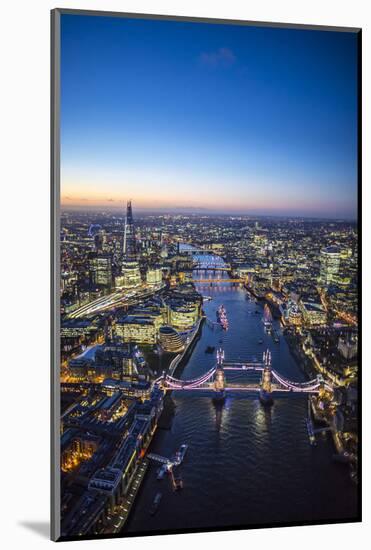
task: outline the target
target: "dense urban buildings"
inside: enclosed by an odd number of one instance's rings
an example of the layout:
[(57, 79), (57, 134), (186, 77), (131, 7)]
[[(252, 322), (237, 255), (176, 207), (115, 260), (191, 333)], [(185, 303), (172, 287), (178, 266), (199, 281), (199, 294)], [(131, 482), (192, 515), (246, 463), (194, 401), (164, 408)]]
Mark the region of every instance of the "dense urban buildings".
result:
[(61, 538), (141, 534), (359, 520), (359, 479), (358, 388), (360, 360), (357, 195), (357, 99), (359, 35), (353, 31), (198, 21), (81, 15), (62, 14), (61, 94), (60, 339), (61, 420)]
[[(209, 294), (237, 287), (252, 301), (266, 307), (254, 321), (270, 338), (273, 347), (283, 338), (307, 379), (321, 378), (322, 389), (309, 397), (313, 425), (318, 422), (331, 432), (337, 455), (347, 464), (355, 484), (357, 476), (357, 383), (358, 361), (357, 227), (354, 222), (284, 218), (259, 218), (223, 215), (208, 216), (138, 213), (134, 218), (132, 205), (129, 201), (124, 212), (64, 210), (61, 219), (61, 402), (62, 537), (125, 531), (132, 505), (150, 466), (148, 448), (164, 416), (166, 387), (158, 381), (166, 372), (173, 377), (181, 362), (191, 354), (195, 342), (204, 329), (201, 322), (216, 323), (206, 312)], [(229, 384), (223, 369), (224, 351), (217, 358), (218, 366), (211, 386), (218, 396)], [(269, 364), (263, 372), (261, 391), (271, 395), (273, 385)], [(242, 356), (237, 348), (235, 358)], [(308, 428), (311, 441), (313, 428)]]

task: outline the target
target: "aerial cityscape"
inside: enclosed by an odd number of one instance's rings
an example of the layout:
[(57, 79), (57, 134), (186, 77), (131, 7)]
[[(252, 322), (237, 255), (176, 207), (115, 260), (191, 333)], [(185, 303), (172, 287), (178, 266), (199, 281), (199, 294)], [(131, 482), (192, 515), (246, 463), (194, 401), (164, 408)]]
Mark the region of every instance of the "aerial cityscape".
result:
[[(62, 91), (60, 257), (60, 395), (61, 538), (117, 536), (302, 523), (358, 520), (359, 469), (358, 410), (358, 245), (356, 127), (356, 38), (351, 34), (71, 15), (62, 15)], [(192, 30), (192, 45), (183, 50)], [(266, 71), (270, 71), (271, 85), (267, 88)], [(189, 89), (188, 78), (198, 85)]]

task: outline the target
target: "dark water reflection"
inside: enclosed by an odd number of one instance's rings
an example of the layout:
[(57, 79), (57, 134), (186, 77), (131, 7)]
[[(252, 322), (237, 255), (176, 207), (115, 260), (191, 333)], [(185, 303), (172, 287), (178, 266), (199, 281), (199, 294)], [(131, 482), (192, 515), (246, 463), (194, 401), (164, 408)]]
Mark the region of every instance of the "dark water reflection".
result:
[[(182, 443), (188, 443), (189, 449), (185, 460), (179, 470), (184, 481), (184, 489), (179, 493), (173, 493), (168, 477), (159, 482), (156, 478), (156, 465), (151, 466), (126, 529), (133, 531), (203, 528), (264, 523), (352, 518), (356, 516), (356, 487), (352, 482), (344, 465), (332, 463), (334, 448), (329, 436), (320, 436), (315, 449), (309, 445), (305, 422), (307, 403), (306, 396), (292, 395), (276, 398), (273, 407), (269, 409), (262, 407), (256, 395), (230, 393), (223, 407), (216, 406), (210, 397), (192, 392), (172, 395), (176, 410), (171, 430), (158, 430), (151, 445), (151, 451), (170, 457)], [(268, 347), (272, 350), (273, 368), (292, 380), (305, 380), (304, 375), (294, 360), (283, 337), (278, 345), (265, 333), (261, 321), (262, 306), (248, 299), (245, 289), (226, 283), (211, 286), (199, 285), (200, 293), (213, 297), (204, 307), (209, 319), (214, 320), (217, 307), (223, 303), (227, 310), (230, 329), (225, 333), (217, 326), (206, 324), (193, 353), (182, 374), (182, 378), (192, 378), (205, 372), (215, 363), (215, 354), (204, 353), (207, 346), (223, 346), (227, 360), (250, 359), (261, 360), (262, 352)], [(156, 516), (149, 515), (149, 509), (157, 490), (164, 494)], [(275, 321), (275, 327), (279, 332), (279, 325)]]

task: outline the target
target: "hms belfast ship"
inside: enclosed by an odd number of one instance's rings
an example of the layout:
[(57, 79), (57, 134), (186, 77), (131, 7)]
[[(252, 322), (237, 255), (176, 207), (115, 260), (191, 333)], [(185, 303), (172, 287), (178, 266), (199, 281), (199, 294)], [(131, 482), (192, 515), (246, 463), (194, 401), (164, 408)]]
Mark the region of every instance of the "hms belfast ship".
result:
[(268, 304), (265, 304), (263, 314), (262, 321), (267, 332), (270, 333), (272, 330), (272, 314), (270, 308)]
[(228, 328), (228, 321), (226, 309), (224, 308), (223, 303), (218, 309), (216, 313), (216, 317), (219, 324), (221, 325), (224, 330), (227, 330)]

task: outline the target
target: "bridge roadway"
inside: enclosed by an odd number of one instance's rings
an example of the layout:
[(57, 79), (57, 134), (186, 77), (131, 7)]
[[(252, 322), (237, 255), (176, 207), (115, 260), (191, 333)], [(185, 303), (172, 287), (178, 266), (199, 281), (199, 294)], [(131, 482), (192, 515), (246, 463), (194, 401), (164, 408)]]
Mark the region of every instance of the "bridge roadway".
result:
[[(224, 389), (224, 391), (229, 392), (238, 391), (259, 393), (261, 389), (261, 384), (253, 384), (229, 383)], [(165, 388), (171, 391), (181, 392), (184, 391), (211, 392), (215, 393), (215, 388), (214, 383), (207, 383), (202, 386), (188, 387), (187, 386), (181, 387), (172, 387), (172, 386)], [(311, 391), (303, 390), (295, 390), (283, 387), (277, 384), (272, 384), (271, 393), (309, 393), (313, 394), (318, 393), (318, 390), (309, 390)]]
[[(331, 389), (324, 381), (320, 375), (315, 379), (305, 382), (295, 382), (287, 379), (271, 368), (271, 355), (268, 349), (263, 355), (263, 363), (253, 363), (249, 362), (239, 363), (224, 363), (224, 354), (217, 354), (218, 363), (210, 370), (197, 378), (189, 380), (183, 380), (177, 379), (170, 375), (165, 373), (156, 380), (153, 384), (158, 384), (164, 389), (177, 391), (192, 390), (208, 391), (217, 389), (216, 385), (223, 379), (222, 383), (223, 387), (226, 391), (236, 390), (241, 391), (260, 391), (263, 386), (268, 384), (272, 392), (319, 393), (321, 386)], [(228, 382), (225, 378), (225, 371), (229, 371), (251, 373), (258, 373), (261, 377), (261, 383), (252, 382), (247, 380), (246, 383), (234, 383)], [(219, 379), (218, 383), (216, 384), (217, 379)]]
[(219, 283), (241, 283), (245, 282), (244, 279), (238, 278), (235, 279), (231, 278), (215, 278), (211, 279), (195, 279), (196, 284), (204, 284), (215, 285)]
[(199, 264), (195, 264), (192, 269), (194, 271), (225, 271), (229, 272), (233, 270), (232, 269), (231, 266), (227, 264), (223, 265), (213, 264), (209, 265)]

